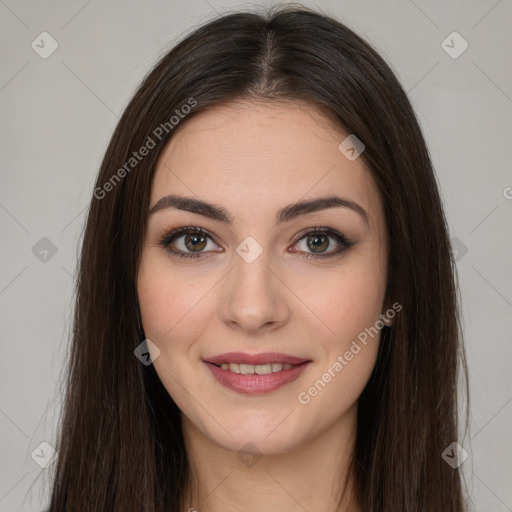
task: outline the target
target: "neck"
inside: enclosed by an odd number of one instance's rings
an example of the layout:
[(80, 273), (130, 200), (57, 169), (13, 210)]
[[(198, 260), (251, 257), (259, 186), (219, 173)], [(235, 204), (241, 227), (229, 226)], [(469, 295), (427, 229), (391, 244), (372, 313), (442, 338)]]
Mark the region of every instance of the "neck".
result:
[(326, 430), (304, 441), (292, 450), (285, 453), (243, 455), (224, 448), (205, 436), (183, 415), (182, 425), (190, 471), (190, 477), (184, 495), (183, 512), (224, 512), (228, 510), (249, 510), (253, 512), (305, 512), (359, 512), (360, 508), (354, 493), (354, 477), (351, 471), (351, 462), (355, 446), (357, 404)]

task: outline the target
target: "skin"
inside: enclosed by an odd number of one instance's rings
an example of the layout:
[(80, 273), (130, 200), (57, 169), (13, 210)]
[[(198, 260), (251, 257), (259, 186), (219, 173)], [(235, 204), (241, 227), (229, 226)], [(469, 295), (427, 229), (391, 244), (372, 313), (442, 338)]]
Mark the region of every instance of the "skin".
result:
[[(162, 197), (173, 193), (222, 205), (235, 218), (231, 226), (196, 213), (170, 208), (149, 215), (137, 283), (144, 333), (161, 351), (153, 364), (161, 381), (182, 412), (184, 439), (194, 478), (189, 482), (184, 508), (213, 512), (229, 510), (274, 511), (347, 511), (353, 482), (347, 470), (357, 431), (357, 401), (368, 380), (376, 360), (380, 332), (306, 404), (300, 403), (297, 396), (315, 384), (366, 327), (372, 327), (389, 306), (383, 303), (387, 278), (386, 224), (379, 192), (361, 157), (351, 162), (337, 148), (347, 135), (310, 106), (298, 102), (278, 103), (237, 101), (204, 111), (180, 125), (159, 157), (151, 190), (150, 208)], [(269, 393), (249, 395), (229, 390), (216, 380), (202, 359), (230, 351), (251, 353), (281, 352), (313, 361), (297, 380)], [(199, 258), (182, 259), (169, 253), (158, 241), (173, 228), (198, 225), (214, 234)], [(334, 194), (355, 201), (368, 212), (369, 224), (354, 210), (341, 207), (329, 208), (276, 225), (275, 212), (292, 202)], [(327, 226), (345, 235), (355, 244), (332, 258), (317, 258), (302, 230)], [(249, 265), (235, 250), (248, 235), (254, 238), (264, 251)], [(191, 253), (194, 249), (183, 234), (173, 241), (173, 248)], [(245, 465), (237, 455), (243, 446), (256, 457)], [(326, 253), (335, 251), (339, 242), (330, 237)], [(353, 502), (349, 510), (357, 512), (359, 506)], [(341, 488), (345, 481), (349, 482), (345, 494)]]

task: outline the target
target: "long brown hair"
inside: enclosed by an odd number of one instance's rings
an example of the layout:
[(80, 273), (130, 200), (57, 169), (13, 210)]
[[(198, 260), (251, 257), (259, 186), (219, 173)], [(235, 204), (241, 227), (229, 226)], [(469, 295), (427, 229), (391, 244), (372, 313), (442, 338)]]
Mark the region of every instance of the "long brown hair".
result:
[[(415, 113), (395, 75), (373, 47), (340, 22), (327, 15), (297, 6), (263, 12), (241, 12), (222, 15), (198, 28), (165, 54), (143, 81), (121, 117), (103, 159), (88, 212), (79, 264), (74, 321), (65, 389), (66, 393), (60, 423), (50, 511), (140, 512), (181, 511), (183, 489), (190, 475), (182, 436), (180, 412), (159, 379), (152, 365), (143, 365), (133, 352), (144, 338), (137, 296), (136, 279), (145, 233), (152, 179), (158, 156), (175, 131), (174, 115), (180, 126), (209, 106), (236, 99), (305, 101), (319, 109), (347, 133), (354, 134), (366, 145), (362, 156), (379, 189), (384, 206), (389, 243), (388, 279), (385, 304), (397, 302), (403, 306), (391, 329), (386, 327), (373, 373), (359, 400), (357, 435), (354, 457), (356, 493), (365, 512), (461, 512), (466, 509), (462, 475), (443, 460), (442, 452), (458, 438), (457, 377), (464, 376), (468, 394), (455, 263), (434, 170)], [(141, 157), (141, 147), (151, 148)]]

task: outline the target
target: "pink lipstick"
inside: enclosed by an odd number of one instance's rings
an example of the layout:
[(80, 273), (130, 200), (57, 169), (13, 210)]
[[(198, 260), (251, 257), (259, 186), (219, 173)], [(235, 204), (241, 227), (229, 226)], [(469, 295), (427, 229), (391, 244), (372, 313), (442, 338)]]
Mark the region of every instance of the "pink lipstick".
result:
[(260, 394), (273, 391), (284, 385), (292, 382), (298, 378), (309, 364), (311, 360), (279, 353), (262, 353), (253, 355), (239, 352), (231, 352), (208, 358), (203, 360), (217, 380), (226, 387), (240, 393), (251, 394)]

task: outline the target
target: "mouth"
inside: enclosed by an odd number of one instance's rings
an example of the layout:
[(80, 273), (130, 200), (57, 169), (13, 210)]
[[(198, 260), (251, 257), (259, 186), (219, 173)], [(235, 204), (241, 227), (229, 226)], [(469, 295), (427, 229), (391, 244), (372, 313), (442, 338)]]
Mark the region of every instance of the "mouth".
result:
[(211, 363), (218, 367), (238, 374), (239, 373), (246, 375), (252, 374), (265, 375), (272, 373), (280, 372), (283, 370), (288, 370), (297, 365), (286, 364), (278, 363), (271, 363), (255, 365), (250, 364), (234, 363), (227, 363), (217, 364)]
[(230, 352), (203, 359), (204, 362), (213, 364), (218, 367), (237, 373), (249, 374), (254, 373), (262, 375), (286, 370), (306, 362), (311, 362), (311, 360), (307, 359), (280, 353), (270, 353), (250, 354), (238, 352)]
[(272, 391), (298, 378), (304, 369), (313, 361), (284, 354), (270, 353), (252, 355), (240, 353), (230, 353), (209, 358), (203, 361), (210, 369), (215, 377), (220, 383), (237, 392), (258, 394)]

